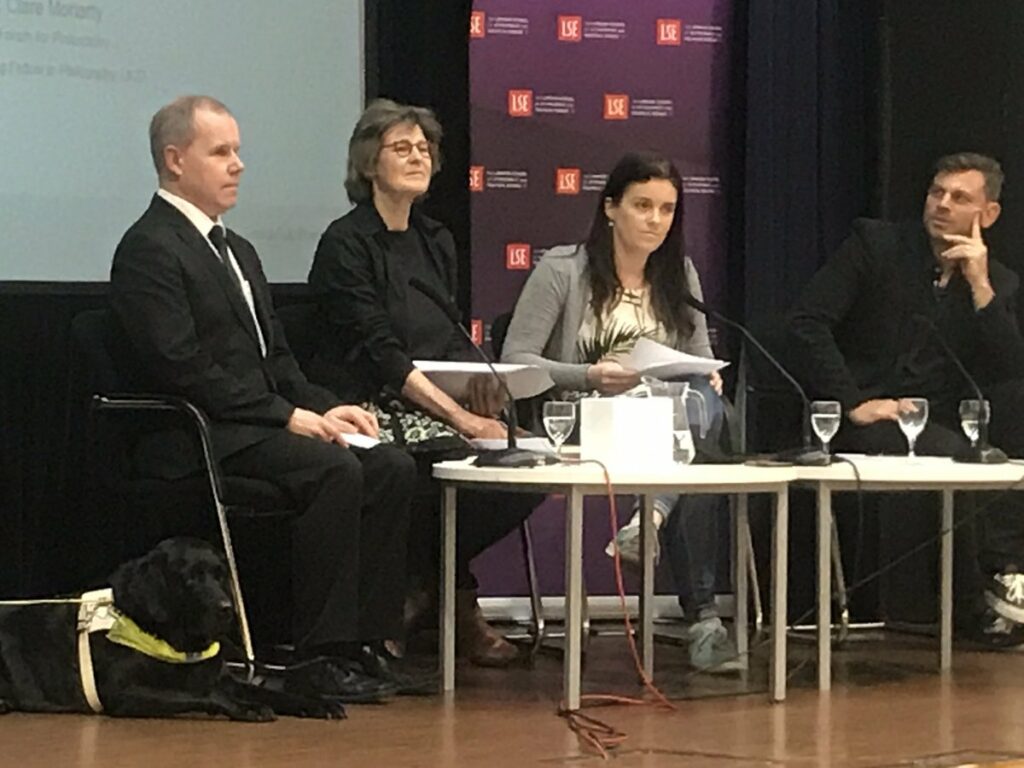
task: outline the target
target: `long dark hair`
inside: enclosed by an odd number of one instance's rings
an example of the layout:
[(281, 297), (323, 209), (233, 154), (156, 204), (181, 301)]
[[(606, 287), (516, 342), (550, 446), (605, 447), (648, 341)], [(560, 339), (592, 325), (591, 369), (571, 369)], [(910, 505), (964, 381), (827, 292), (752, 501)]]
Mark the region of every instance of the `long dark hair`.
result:
[(629, 185), (656, 179), (668, 179), (677, 190), (677, 203), (671, 225), (664, 241), (649, 257), (643, 273), (651, 291), (651, 305), (656, 319), (664, 325), (670, 334), (685, 338), (694, 332), (694, 323), (689, 309), (681, 298), (689, 293), (684, 265), (685, 251), (682, 223), (683, 217), (683, 195), (681, 175), (669, 158), (653, 152), (632, 152), (623, 156), (612, 169), (599, 200), (586, 246), (588, 256), (592, 311), (599, 321), (605, 309), (619, 299), (623, 289), (614, 265), (612, 228), (605, 212), (605, 201), (610, 200), (617, 206)]

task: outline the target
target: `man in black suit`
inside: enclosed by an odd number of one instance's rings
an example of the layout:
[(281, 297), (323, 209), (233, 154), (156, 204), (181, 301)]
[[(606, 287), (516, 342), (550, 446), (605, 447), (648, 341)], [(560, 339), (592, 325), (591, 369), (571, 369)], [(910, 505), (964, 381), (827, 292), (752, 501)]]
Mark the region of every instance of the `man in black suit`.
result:
[[(991, 440), (1012, 455), (1024, 457), (1024, 427), (1018, 414), (1024, 413), (1024, 344), (1018, 327), (1015, 304), (1019, 281), (1015, 273), (991, 257), (982, 233), (998, 220), (1003, 173), (997, 161), (982, 155), (963, 153), (940, 158), (927, 193), (921, 222), (897, 224), (871, 220), (856, 220), (852, 233), (809, 283), (791, 316), (789, 332), (800, 375), (815, 397), (839, 400), (846, 418), (833, 444), (842, 451), (903, 454), (908, 446), (898, 427), (899, 412), (911, 408), (906, 398), (920, 396), (929, 399), (928, 424), (916, 443), (920, 453), (947, 456), (969, 447), (959, 425), (958, 400), (975, 396), (935, 335), (940, 334), (981, 384), (992, 407)], [(993, 644), (1024, 642), (1024, 526), (1019, 497), (992, 507), (982, 518), (978, 563), (985, 579), (986, 613), (981, 617), (982, 635)], [(926, 529), (934, 530), (934, 511), (923, 509)]]
[[(365, 644), (378, 645), (400, 633), (410, 496), (415, 484), (415, 464), (408, 455), (383, 445), (369, 450), (347, 447), (346, 434), (377, 435), (375, 417), (358, 406), (341, 404), (330, 392), (309, 383), (297, 365), (275, 314), (268, 285), (253, 245), (224, 226), (220, 217), (236, 204), (242, 165), (238, 124), (224, 105), (209, 97), (187, 95), (158, 110), (150, 125), (151, 149), (160, 185), (144, 215), (127, 230), (115, 252), (111, 273), (111, 304), (153, 389), (186, 396), (211, 418), (214, 447), (225, 473), (269, 480), (283, 489), (303, 511), (293, 528), (294, 642), (304, 657), (365, 658)], [(362, 697), (386, 688), (356, 664), (339, 661), (330, 663), (327, 692)], [(165, 469), (176, 472), (170, 456)]]

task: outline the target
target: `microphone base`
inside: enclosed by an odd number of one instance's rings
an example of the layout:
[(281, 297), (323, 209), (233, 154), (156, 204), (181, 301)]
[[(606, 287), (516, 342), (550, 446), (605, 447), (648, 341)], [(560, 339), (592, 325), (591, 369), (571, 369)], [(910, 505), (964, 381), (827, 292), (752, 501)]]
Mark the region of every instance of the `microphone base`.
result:
[(502, 468), (517, 467), (533, 467), (561, 463), (558, 457), (540, 452), (517, 448), (506, 448), (498, 450), (481, 452), (475, 458), (474, 465), (478, 467), (498, 467)]
[(981, 445), (961, 451), (953, 456), (953, 461), (963, 463), (994, 464), (1006, 463), (1008, 459), (1007, 455), (1000, 449), (990, 446), (979, 446)]
[(802, 447), (800, 448), (788, 449), (777, 452), (774, 456), (775, 460), (799, 466), (829, 466), (832, 462), (832, 456), (818, 449), (810, 447)]

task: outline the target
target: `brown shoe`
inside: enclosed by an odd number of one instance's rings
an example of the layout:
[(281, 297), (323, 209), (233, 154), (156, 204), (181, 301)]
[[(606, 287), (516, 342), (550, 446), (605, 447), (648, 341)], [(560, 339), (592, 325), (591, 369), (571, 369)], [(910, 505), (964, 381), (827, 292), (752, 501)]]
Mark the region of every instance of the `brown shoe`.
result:
[(468, 659), (475, 665), (486, 667), (504, 667), (513, 662), (518, 656), (518, 650), (486, 622), (479, 607), (475, 590), (457, 590), (456, 595), (456, 648), (459, 655)]

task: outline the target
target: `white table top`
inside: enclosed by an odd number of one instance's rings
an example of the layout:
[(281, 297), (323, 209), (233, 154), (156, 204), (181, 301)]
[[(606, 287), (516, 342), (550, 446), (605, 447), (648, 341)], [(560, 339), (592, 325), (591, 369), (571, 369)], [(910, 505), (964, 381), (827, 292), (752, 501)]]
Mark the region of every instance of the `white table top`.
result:
[[(681, 489), (705, 492), (750, 489), (776, 490), (778, 486), (794, 481), (797, 477), (794, 468), (789, 466), (777, 467), (750, 466), (741, 464), (697, 464), (688, 466), (671, 463), (664, 466), (636, 469), (609, 468), (610, 479), (616, 490), (626, 492), (631, 489)], [(433, 475), (442, 481), (491, 484), (558, 487), (605, 488), (605, 479), (601, 467), (594, 463), (566, 463), (539, 467), (515, 468), (475, 467), (471, 459), (436, 463), (433, 468)]]
[[(910, 490), (947, 489), (1007, 489), (1016, 484), (1024, 491), (1024, 464), (1010, 463), (985, 465), (955, 462), (950, 458), (925, 456), (910, 458), (903, 456), (874, 456), (839, 454), (853, 462), (860, 476), (861, 487), (875, 489), (890, 487)], [(835, 461), (828, 467), (795, 467), (796, 481), (799, 485), (822, 484), (835, 489), (853, 489), (857, 487), (858, 479), (853, 467), (845, 461)]]

